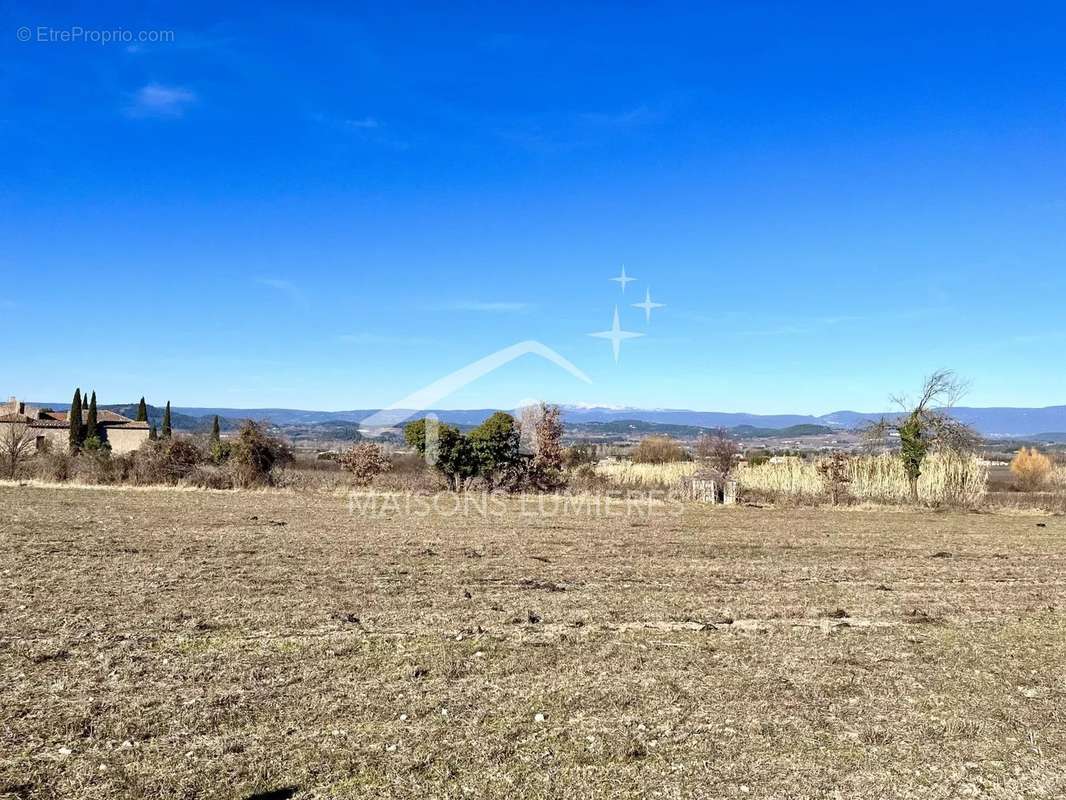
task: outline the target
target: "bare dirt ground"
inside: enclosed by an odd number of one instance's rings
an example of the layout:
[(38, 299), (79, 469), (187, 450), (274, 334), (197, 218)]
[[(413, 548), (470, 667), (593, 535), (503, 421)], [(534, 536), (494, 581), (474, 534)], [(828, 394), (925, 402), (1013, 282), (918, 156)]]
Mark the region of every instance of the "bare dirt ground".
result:
[(1062, 797), (1066, 792), (1066, 525), (1061, 517), (859, 511), (685, 508), (607, 517), (572, 513), (536, 514), (516, 501), (494, 505), (495, 514), (409, 516), (400, 506), (383, 515), (350, 514), (344, 499), (306, 494), (55, 489), (0, 487), (0, 796), (103, 798), (281, 797), (832, 798)]

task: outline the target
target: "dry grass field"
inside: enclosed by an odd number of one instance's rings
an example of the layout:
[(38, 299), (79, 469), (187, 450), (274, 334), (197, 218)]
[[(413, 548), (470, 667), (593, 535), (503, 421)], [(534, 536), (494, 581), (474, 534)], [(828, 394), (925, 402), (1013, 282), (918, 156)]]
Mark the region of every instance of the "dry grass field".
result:
[(350, 514), (346, 500), (317, 494), (10, 487), (0, 487), (0, 796), (23, 798), (373, 797), (716, 798), (1054, 798), (1066, 795), (1066, 524), (1062, 517), (860, 510), (666, 507), (624, 515), (536, 514), (516, 500), (493, 505), (491, 514), (410, 516), (399, 506), (382, 515)]

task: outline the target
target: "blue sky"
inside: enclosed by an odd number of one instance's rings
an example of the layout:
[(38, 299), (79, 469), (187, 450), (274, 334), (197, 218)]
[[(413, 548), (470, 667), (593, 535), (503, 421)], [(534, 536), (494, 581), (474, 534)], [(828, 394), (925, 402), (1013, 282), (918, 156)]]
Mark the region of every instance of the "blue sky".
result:
[[(897, 4), (845, 14), (839, 4), (509, 4), (494, 11), (481, 4), (337, 5), (331, 10), (267, 4), (68, 4), (4, 3), (0, 14), (0, 265), (8, 279), (0, 303), (6, 334), (0, 391), (39, 400), (66, 400), (75, 386), (95, 388), (103, 402), (172, 400), (176, 405), (337, 409), (379, 407), (500, 348), (531, 338), (550, 346), (590, 375), (589, 385), (535, 356), (524, 357), (448, 397), (445, 407), (512, 406), (523, 399), (771, 413), (878, 409), (936, 367), (951, 367), (973, 382), (967, 405), (1065, 404), (1063, 303), (1066, 299), (1066, 11), (1055, 4)], [(172, 43), (56, 41), (76, 25), (85, 30), (172, 31)], [(586, 334), (608, 329), (617, 304), (623, 328), (647, 335), (623, 342), (617, 365), (609, 342)], [(662, 304), (648, 324), (636, 307), (647, 287)], [(624, 291), (608, 280), (623, 266), (637, 279)]]

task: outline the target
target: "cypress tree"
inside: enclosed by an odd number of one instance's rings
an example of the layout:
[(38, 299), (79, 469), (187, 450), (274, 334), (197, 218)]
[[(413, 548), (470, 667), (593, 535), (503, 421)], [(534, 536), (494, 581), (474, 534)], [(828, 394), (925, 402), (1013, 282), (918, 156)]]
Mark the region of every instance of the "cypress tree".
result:
[(221, 442), (219, 417), (215, 415), (213, 421), (209, 443), (209, 449), (213, 460), (217, 463), (222, 463), (225, 459), (226, 455)]
[(139, 402), (136, 421), (141, 422), (147, 422), (148, 418), (146, 402), (144, 397), (142, 397)]
[(82, 411), (80, 387), (75, 391), (68, 417), (69, 431), (69, 445), (71, 452), (76, 451), (80, 448), (82, 440)]
[(98, 420), (97, 403), (95, 391), (91, 394), (86, 422), (86, 437), (97, 437)]
[(167, 401), (162, 421), (162, 437), (166, 439), (171, 438), (172, 433), (171, 416), (171, 406), (170, 401)]
[(154, 441), (158, 439), (158, 432), (156, 426), (152, 425), (149, 432), (149, 440)]

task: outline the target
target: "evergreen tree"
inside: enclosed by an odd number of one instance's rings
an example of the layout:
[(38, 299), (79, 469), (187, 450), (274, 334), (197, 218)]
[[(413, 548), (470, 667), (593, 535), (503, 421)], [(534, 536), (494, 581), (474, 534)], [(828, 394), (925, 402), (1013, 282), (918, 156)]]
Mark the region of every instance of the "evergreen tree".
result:
[(213, 421), (209, 443), (209, 449), (213, 460), (217, 463), (221, 463), (227, 459), (228, 451), (223, 446), (220, 435), (220, 424), (219, 417), (215, 415)]
[(172, 437), (171, 410), (171, 406), (170, 401), (167, 401), (162, 421), (162, 427), (161, 432), (163, 438), (168, 439)]
[(144, 397), (142, 397), (139, 402), (136, 421), (141, 422), (147, 422), (148, 420), (147, 406)]
[(158, 439), (158, 432), (156, 426), (152, 425), (149, 432), (149, 440), (154, 441)]
[(80, 387), (75, 391), (68, 417), (69, 429), (69, 446), (71, 451), (76, 451), (80, 448), (82, 441), (82, 409)]
[(521, 460), (520, 447), (520, 434), (513, 417), (504, 412), (496, 412), (468, 434), (467, 438), (471, 445), (477, 464), (479, 473), (487, 482), (490, 490), (516, 470)]
[(88, 413), (86, 419), (86, 438), (97, 436), (98, 418), (97, 403), (95, 391), (93, 391), (89, 402)]

